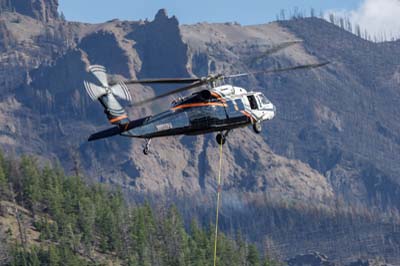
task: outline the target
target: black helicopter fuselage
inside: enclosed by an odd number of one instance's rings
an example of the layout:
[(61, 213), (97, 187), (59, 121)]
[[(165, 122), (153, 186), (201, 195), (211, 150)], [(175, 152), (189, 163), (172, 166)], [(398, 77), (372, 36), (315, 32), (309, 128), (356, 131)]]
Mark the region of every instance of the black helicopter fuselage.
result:
[(199, 94), (182, 101), (173, 105), (171, 109), (153, 116), (130, 122), (134, 128), (121, 134), (125, 136), (150, 139), (150, 138), (178, 135), (195, 135), (213, 132), (219, 132), (247, 126), (252, 123), (252, 116), (246, 111), (243, 103), (240, 98), (227, 100), (216, 97), (211, 97), (207, 98), (203, 97)]

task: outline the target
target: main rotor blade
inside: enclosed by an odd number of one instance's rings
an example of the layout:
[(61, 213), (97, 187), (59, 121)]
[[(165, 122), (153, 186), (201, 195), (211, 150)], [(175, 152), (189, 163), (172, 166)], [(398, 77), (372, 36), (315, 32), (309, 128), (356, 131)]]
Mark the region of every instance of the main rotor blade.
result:
[(190, 78), (172, 79), (156, 79), (140, 80), (136, 80), (126, 81), (125, 84), (140, 84), (163, 83), (192, 83), (190, 85), (175, 89), (169, 92), (131, 104), (130, 106), (137, 107), (142, 105), (156, 100), (162, 98), (181, 92), (190, 90), (194, 88), (199, 87), (206, 84), (220, 79), (229, 78), (235, 78), (259, 74), (263, 74), (283, 72), (303, 69), (307, 69), (316, 68), (329, 64), (329, 62), (322, 63), (314, 64), (301, 65), (293, 67), (260, 71), (230, 75), (225, 76), (220, 74), (218, 75), (212, 75), (205, 78)]
[(232, 75), (225, 76), (225, 78), (235, 78), (247, 76), (251, 75), (262, 74), (275, 73), (291, 71), (303, 69), (309, 69), (321, 67), (326, 65), (330, 63), (331, 62), (323, 62), (325, 63), (312, 64), (302, 65), (291, 67), (285, 68), (275, 69), (260, 71), (245, 73), (236, 74)]
[[(199, 78), (163, 78), (159, 79), (148, 79), (136, 80), (132, 80), (124, 81), (124, 83), (128, 85), (131, 84), (183, 84), (196, 82), (200, 80)], [(119, 83), (113, 83), (109, 85), (112, 86)]]
[(259, 60), (263, 58), (278, 52), (296, 44), (302, 43), (302, 41), (300, 40), (295, 40), (297, 41), (284, 42), (272, 47), (259, 55), (255, 57), (252, 57), (249, 61)]
[(161, 98), (171, 95), (181, 92), (189, 90), (194, 88), (199, 87), (207, 83), (207, 81), (205, 80), (200, 80), (196, 82), (187, 86), (179, 88), (163, 94), (138, 102), (132, 104), (129, 106), (133, 106), (135, 107), (140, 106), (144, 104), (148, 103)]
[(281, 43), (274, 47), (273, 47), (265, 52), (263, 55), (266, 56), (273, 54), (287, 48), (296, 44), (302, 43), (304, 41), (300, 40), (296, 40), (296, 41), (285, 42)]

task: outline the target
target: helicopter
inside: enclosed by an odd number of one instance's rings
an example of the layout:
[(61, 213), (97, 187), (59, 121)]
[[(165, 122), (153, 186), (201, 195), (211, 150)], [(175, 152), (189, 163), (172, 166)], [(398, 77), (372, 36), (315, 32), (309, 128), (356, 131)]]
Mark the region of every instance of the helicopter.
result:
[[(262, 122), (273, 119), (276, 114), (276, 107), (262, 92), (248, 91), (243, 88), (226, 84), (217, 86), (217, 81), (242, 77), (259, 74), (275, 73), (303, 69), (317, 68), (328, 64), (328, 62), (314, 64), (300, 65), (292, 67), (229, 75), (217, 74), (199, 78), (170, 78), (132, 80), (109, 83), (105, 67), (100, 65), (90, 65), (88, 70), (92, 75), (91, 81), (84, 80), (84, 86), (88, 94), (93, 101), (98, 100), (103, 107), (109, 121), (114, 127), (92, 134), (87, 141), (93, 141), (118, 135), (128, 137), (145, 139), (145, 145), (143, 151), (145, 155), (149, 155), (151, 139), (160, 137), (180, 135), (196, 135), (217, 132), (216, 139), (217, 143), (221, 145), (225, 143), (230, 132), (235, 129), (244, 127), (252, 126), (255, 133), (259, 134), (262, 130)], [(169, 110), (153, 115), (134, 120), (130, 120), (126, 111), (116, 98), (132, 103), (132, 98), (127, 86), (133, 84), (140, 84), (144, 85), (155, 84), (185, 84), (184, 86), (151, 98), (133, 104), (133, 106), (140, 106), (162, 98), (168, 96), (208, 85), (207, 89), (199, 90), (187, 96), (173, 101)]]

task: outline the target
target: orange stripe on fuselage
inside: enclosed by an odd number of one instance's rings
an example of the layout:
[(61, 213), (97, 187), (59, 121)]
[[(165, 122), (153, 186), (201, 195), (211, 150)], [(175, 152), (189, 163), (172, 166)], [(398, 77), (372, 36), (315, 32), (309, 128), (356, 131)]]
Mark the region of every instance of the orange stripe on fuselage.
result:
[(126, 118), (128, 118), (128, 116), (127, 115), (124, 115), (117, 117), (109, 120), (110, 123), (113, 123), (118, 122)]
[(187, 108), (196, 107), (213, 106), (218, 106), (225, 107), (228, 105), (221, 103), (217, 103), (212, 102), (208, 103), (194, 103), (178, 105), (178, 106), (172, 108), (172, 110)]
[(220, 99), (221, 97), (218, 93), (214, 92), (210, 92), (212, 93), (210, 94), (216, 98)]
[(211, 92), (212, 97), (213, 96), (222, 102), (225, 103), (226, 101), (221, 95), (215, 92)]

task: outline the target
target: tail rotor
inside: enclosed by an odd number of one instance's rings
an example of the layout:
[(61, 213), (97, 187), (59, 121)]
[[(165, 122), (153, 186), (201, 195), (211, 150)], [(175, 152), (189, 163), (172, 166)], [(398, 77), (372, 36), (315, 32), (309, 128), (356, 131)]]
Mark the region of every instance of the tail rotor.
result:
[(108, 82), (106, 70), (104, 66), (97, 65), (93, 65), (89, 67), (89, 73), (90, 71), (99, 83), (97, 84), (88, 81), (84, 81), (84, 85), (87, 92), (89, 96), (93, 101), (97, 100), (103, 96), (109, 94), (116, 96), (121, 99), (132, 103), (132, 98), (130, 93), (127, 87), (124, 82), (120, 82), (110, 87)]
[(102, 105), (105, 109), (105, 112), (108, 118), (110, 123), (118, 125), (124, 125), (129, 122), (128, 118), (127, 113), (117, 100), (117, 98), (130, 102), (132, 101), (131, 95), (126, 85), (122, 82), (120, 82), (111, 86), (109, 84), (105, 67), (98, 65), (93, 65), (89, 67), (89, 72), (93, 75), (95, 79), (92, 78), (91, 81), (84, 81), (84, 86), (90, 98), (94, 101), (98, 100)]

